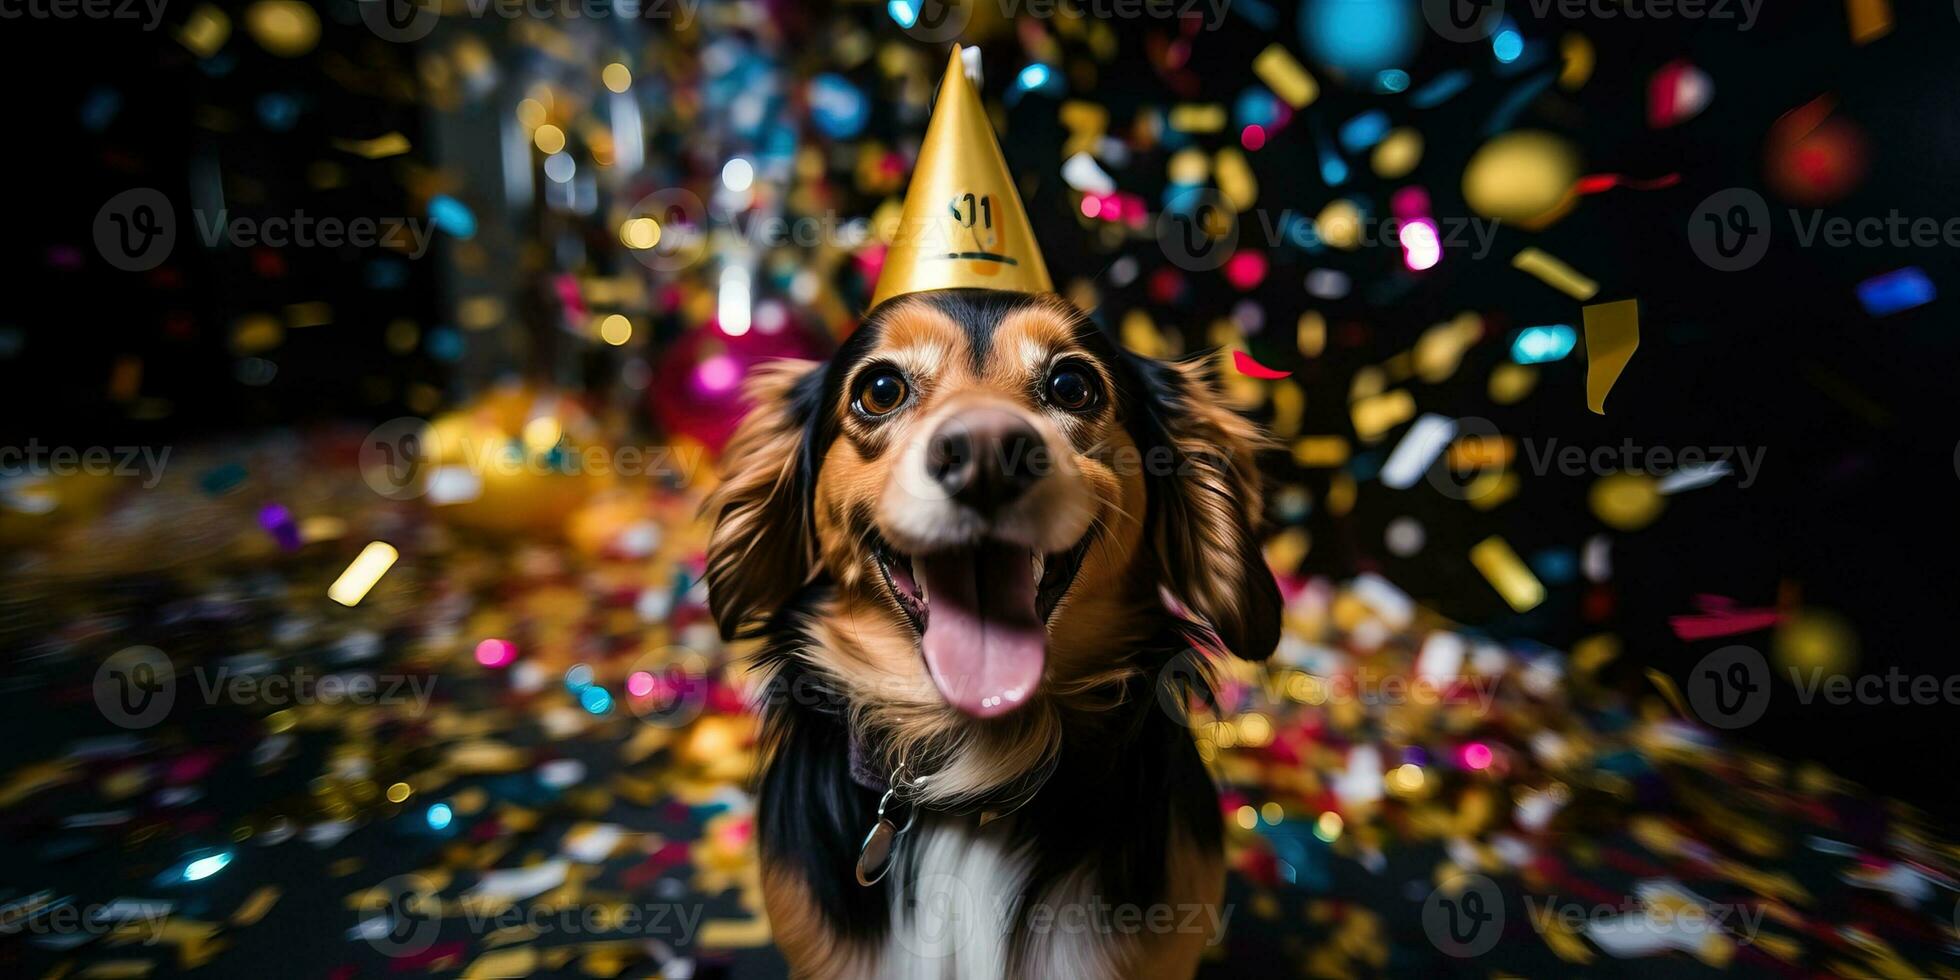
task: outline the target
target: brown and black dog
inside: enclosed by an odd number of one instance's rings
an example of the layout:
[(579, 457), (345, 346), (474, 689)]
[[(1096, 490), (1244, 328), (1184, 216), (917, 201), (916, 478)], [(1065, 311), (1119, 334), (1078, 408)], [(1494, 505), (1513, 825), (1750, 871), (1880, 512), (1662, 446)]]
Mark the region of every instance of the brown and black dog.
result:
[[(798, 976), (1067, 977), (1189, 976), (1221, 925), (1222, 831), (1217, 794), (1181, 714), (1188, 691), (1204, 695), (1201, 646), (1264, 659), (1278, 643), (1281, 598), (1258, 545), (1258, 430), (1225, 407), (1202, 367), (1161, 363), (1126, 352), (1077, 310), (1056, 296), (957, 288), (904, 295), (878, 306), (827, 364), (775, 364), (751, 380), (756, 406), (730, 443), (709, 509), (715, 520), (706, 569), (711, 606), (725, 635), (761, 638), (766, 749), (757, 817), (768, 910), (778, 943)], [(889, 862), (865, 852), (884, 797), (889, 830), (906, 827)]]

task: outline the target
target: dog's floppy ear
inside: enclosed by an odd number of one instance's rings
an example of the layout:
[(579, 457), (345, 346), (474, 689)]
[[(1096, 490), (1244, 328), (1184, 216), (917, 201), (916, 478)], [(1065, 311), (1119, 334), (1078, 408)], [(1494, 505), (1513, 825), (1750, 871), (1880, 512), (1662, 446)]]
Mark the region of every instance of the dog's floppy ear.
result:
[(1261, 516), (1260, 476), (1254, 456), (1269, 442), (1252, 423), (1226, 407), (1205, 363), (1170, 364), (1133, 356), (1140, 376), (1145, 423), (1142, 435), (1150, 489), (1150, 530), (1168, 592), (1210, 624), (1228, 649), (1245, 660), (1268, 658), (1279, 641), (1282, 605), (1276, 581), (1266, 564), (1255, 529)]
[(823, 373), (816, 362), (785, 360), (758, 367), (744, 387), (752, 407), (726, 446), (719, 467), (721, 483), (708, 497), (704, 509), (715, 521), (707, 551), (705, 575), (710, 608), (725, 640), (750, 633), (806, 583), (815, 569), (812, 517), (815, 465), (812, 435), (817, 427)]

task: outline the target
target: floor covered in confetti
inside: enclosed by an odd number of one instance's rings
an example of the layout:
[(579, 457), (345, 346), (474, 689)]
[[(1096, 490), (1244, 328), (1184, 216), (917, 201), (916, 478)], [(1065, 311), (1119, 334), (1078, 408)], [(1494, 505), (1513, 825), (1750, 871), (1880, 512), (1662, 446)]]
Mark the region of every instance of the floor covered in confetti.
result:
[[(696, 586), (702, 536), (688, 495), (602, 494), (577, 509), (563, 542), (455, 528), (424, 501), (385, 502), (342, 468), (300, 463), (347, 456), (349, 443), (329, 441), (209, 457), (151, 493), (111, 496), (37, 546), (0, 589), (11, 651), (3, 711), (13, 767), (0, 779), (6, 972), (18, 976), (782, 976), (760, 908), (748, 779), (756, 759), (738, 651), (716, 642)], [(1418, 607), (1384, 578), (1286, 580), (1288, 637), (1270, 669), (1242, 668), (1193, 732), (1223, 786), (1231, 870), (1225, 940), (1207, 953), (1205, 976), (1586, 975), (1955, 976), (1953, 847), (1910, 808), (1866, 797), (1823, 770), (1729, 750), (1659, 701), (1632, 707), (1590, 683), (1586, 658), (1483, 640)], [(1465, 942), (1459, 910), (1496, 929)]]

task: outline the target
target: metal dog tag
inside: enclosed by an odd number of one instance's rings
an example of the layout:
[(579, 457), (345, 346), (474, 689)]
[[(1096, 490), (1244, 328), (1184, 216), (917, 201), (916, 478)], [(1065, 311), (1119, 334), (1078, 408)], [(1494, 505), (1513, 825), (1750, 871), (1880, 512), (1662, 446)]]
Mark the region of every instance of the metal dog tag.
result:
[(857, 882), (863, 886), (870, 886), (882, 879), (889, 870), (894, 846), (899, 830), (892, 821), (881, 816), (864, 840), (855, 870)]

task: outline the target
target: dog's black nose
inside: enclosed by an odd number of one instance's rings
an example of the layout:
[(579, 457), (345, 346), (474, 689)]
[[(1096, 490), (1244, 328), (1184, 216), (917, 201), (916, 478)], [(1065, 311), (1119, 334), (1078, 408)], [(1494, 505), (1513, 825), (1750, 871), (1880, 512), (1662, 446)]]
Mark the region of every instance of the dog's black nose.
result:
[(1041, 436), (1023, 416), (1003, 409), (983, 408), (960, 413), (942, 423), (927, 446), (926, 472), (955, 500), (982, 513), (991, 513), (1015, 500), (1052, 470), (1052, 458)]

